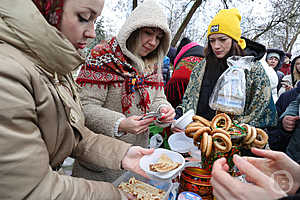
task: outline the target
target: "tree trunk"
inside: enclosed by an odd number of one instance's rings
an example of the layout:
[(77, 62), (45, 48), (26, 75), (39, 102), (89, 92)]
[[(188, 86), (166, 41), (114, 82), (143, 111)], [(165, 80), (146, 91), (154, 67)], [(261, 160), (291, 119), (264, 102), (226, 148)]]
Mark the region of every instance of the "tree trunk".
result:
[(174, 37), (171, 43), (171, 46), (175, 47), (182, 34), (184, 30), (188, 24), (193, 15), (197, 9), (201, 4), (202, 2), (202, 0), (196, 0), (189, 12), (182, 23)]
[(134, 10), (137, 6), (138, 3), (137, 0), (133, 0), (133, 6), (132, 10)]
[(300, 28), (298, 28), (298, 30), (295, 35), (294, 35), (292, 39), (288, 45), (287, 52), (291, 53), (291, 52), (296, 41), (300, 33)]

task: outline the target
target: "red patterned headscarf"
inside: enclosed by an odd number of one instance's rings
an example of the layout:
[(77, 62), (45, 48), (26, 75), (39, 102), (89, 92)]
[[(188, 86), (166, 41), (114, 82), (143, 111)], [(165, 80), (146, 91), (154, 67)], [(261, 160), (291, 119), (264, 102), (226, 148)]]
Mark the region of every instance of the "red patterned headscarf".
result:
[(106, 88), (109, 84), (115, 87), (121, 87), (121, 97), (122, 111), (124, 114), (131, 113), (130, 109), (134, 103), (135, 93), (139, 93), (140, 100), (138, 106), (144, 114), (149, 111), (151, 103), (149, 94), (147, 88), (162, 90), (164, 85), (162, 81), (161, 74), (154, 70), (154, 72), (145, 76), (138, 73), (135, 67), (128, 63), (128, 59), (122, 52), (120, 47), (115, 37), (114, 37), (108, 42), (103, 42), (94, 47), (86, 59), (86, 63), (82, 67), (76, 81), (83, 87), (95, 85)]
[(58, 29), (60, 29), (60, 25), (61, 23), (63, 10), (64, 0), (33, 0), (33, 2), (37, 7), (48, 22), (50, 24), (54, 26)]

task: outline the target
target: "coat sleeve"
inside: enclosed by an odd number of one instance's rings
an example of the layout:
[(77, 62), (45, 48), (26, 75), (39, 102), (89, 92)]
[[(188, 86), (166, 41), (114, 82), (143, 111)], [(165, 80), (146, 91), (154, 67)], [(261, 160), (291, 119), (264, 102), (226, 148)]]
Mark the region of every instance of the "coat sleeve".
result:
[(285, 116), (289, 115), (291, 116), (295, 116), (299, 115), (300, 95), (297, 95), (299, 96), (295, 99), (297, 100), (292, 101), (288, 106), (285, 111), (280, 117), (280, 122)]
[[(1, 62), (7, 60), (6, 64), (1, 64), (0, 71), (0, 92), (1, 96), (0, 101), (0, 150), (1, 154), (0, 159), (0, 172), (1, 176), (0, 181), (0, 199), (23, 199), (34, 200), (38, 199), (61, 200), (69, 199), (67, 200), (83, 199), (88, 200), (111, 199), (121, 199), (119, 191), (110, 183), (88, 181), (84, 179), (61, 175), (51, 169), (49, 162), (49, 154), (38, 125), (39, 116), (37, 116), (35, 102), (33, 94), (41, 91), (37, 91), (32, 87), (33, 75), (27, 69), (17, 64), (10, 64), (14, 62), (5, 58), (0, 57)], [(108, 139), (102, 140), (99, 138), (94, 144), (100, 146)], [(102, 159), (101, 153), (98, 159)], [(102, 158), (107, 159), (110, 155)], [(121, 148), (125, 149), (123, 144)], [(38, 76), (38, 73), (34, 74)]]
[[(111, 109), (103, 107), (107, 101), (111, 101), (109, 98), (113, 97), (118, 98), (122, 96), (113, 94), (108, 96), (109, 88), (114, 86), (109, 85), (105, 87), (103, 86), (99, 86), (96, 84), (91, 84), (87, 83), (84, 87), (81, 88), (80, 96), (83, 108), (83, 110), (86, 120), (86, 126), (90, 129), (96, 133), (101, 133), (113, 137), (114, 135), (114, 131), (115, 125), (118, 119), (122, 118), (126, 118), (126, 116), (120, 112), (117, 112)], [(118, 105), (121, 106), (121, 104), (116, 104), (116, 110), (120, 110), (123, 108), (117, 108)], [(115, 102), (117, 100), (112, 100)]]

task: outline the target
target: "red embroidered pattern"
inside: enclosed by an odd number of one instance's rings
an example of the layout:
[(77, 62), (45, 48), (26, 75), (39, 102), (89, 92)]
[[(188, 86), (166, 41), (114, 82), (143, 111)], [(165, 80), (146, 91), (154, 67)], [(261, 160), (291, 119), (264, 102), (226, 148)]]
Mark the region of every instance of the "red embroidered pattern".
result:
[(159, 81), (159, 75), (156, 70), (151, 74), (147, 76), (139, 75), (136, 69), (131, 65), (127, 62), (126, 58), (122, 52), (120, 48), (116, 39), (112, 37), (112, 40), (107, 43), (102, 42), (93, 49), (92, 50), (81, 70), (77, 79), (77, 83), (83, 86), (86, 86), (86, 83), (97, 84), (100, 88), (102, 85), (105, 89), (107, 85), (112, 85), (115, 87), (122, 87), (122, 97), (121, 101), (123, 113), (130, 113), (130, 108), (132, 105), (132, 101), (136, 92), (138, 93), (140, 97), (139, 108), (145, 113), (149, 110), (150, 100), (150, 96), (146, 88), (150, 87), (156, 89), (163, 89), (163, 82)]

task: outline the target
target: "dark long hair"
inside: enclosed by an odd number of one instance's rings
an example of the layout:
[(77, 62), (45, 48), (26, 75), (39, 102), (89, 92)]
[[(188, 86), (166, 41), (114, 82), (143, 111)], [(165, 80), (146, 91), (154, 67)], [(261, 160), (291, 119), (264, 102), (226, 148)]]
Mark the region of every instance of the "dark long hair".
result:
[(204, 54), (207, 62), (207, 66), (213, 66), (220, 65), (220, 64), (225, 68), (227, 68), (227, 58), (231, 56), (244, 56), (245, 54), (245, 53), (241, 48), (236, 41), (232, 39), (232, 45), (230, 50), (227, 55), (220, 59), (216, 57), (209, 42), (208, 43), (204, 50)]

